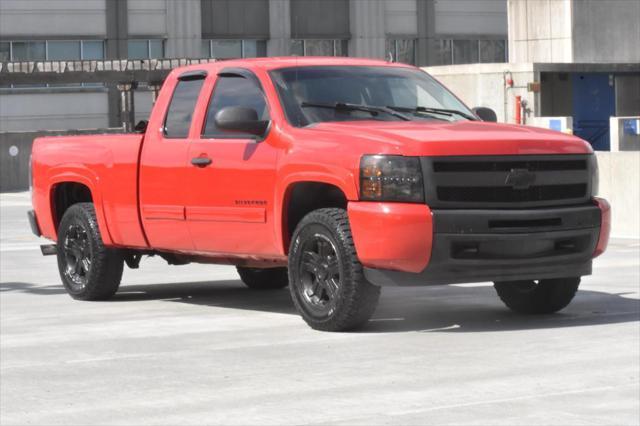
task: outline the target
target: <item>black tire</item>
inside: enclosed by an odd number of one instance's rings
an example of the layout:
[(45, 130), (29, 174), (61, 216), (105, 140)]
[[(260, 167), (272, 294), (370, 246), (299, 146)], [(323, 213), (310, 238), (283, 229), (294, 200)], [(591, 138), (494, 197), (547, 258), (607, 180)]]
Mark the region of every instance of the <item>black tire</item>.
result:
[(283, 267), (277, 268), (255, 268), (241, 267), (237, 266), (237, 271), (244, 284), (251, 289), (258, 290), (265, 290), (280, 289), (286, 287), (288, 284), (288, 277), (287, 268)]
[(578, 289), (580, 282), (580, 277), (575, 278), (570, 278), (550, 279), (535, 281), (527, 281), (495, 282), (494, 286), (501, 300), (512, 310), (519, 313), (530, 314), (549, 314), (559, 311), (567, 306), (573, 299)]
[(289, 286), (292, 298), (297, 310), (308, 325), (317, 330), (328, 331), (344, 331), (354, 329), (366, 323), (376, 309), (381, 289), (365, 280), (362, 266), (357, 257), (346, 210), (337, 208), (326, 208), (313, 211), (304, 217), (294, 231), (289, 253)]
[(58, 228), (58, 239), (57, 252), (58, 268), (64, 287), (72, 298), (80, 300), (107, 300), (115, 294), (119, 286), (123, 271), (124, 258), (119, 250), (105, 247), (102, 240), (97, 222), (93, 203), (79, 203), (73, 205), (66, 210)]

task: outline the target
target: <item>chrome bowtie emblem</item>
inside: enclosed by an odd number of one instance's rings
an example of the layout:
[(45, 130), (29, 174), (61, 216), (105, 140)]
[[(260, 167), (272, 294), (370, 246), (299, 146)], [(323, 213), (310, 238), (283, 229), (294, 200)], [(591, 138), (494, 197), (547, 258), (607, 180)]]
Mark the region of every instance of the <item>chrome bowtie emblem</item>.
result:
[(536, 178), (536, 174), (526, 169), (511, 169), (505, 180), (505, 184), (511, 186), (515, 189), (527, 189), (535, 182)]

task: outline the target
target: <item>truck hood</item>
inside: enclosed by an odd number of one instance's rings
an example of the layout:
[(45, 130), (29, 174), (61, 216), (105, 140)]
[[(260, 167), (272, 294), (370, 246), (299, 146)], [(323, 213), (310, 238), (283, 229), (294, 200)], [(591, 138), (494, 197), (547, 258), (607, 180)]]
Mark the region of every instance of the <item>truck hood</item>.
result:
[(324, 139), (347, 135), (352, 143), (364, 143), (370, 150), (375, 149), (378, 153), (406, 155), (428, 155), (433, 156), (456, 155), (578, 154), (588, 154), (593, 152), (590, 145), (581, 139), (571, 135), (535, 127), (472, 121), (446, 122), (430, 122), (424, 121), (402, 122), (359, 121), (357, 122), (333, 122), (319, 123), (308, 128)]

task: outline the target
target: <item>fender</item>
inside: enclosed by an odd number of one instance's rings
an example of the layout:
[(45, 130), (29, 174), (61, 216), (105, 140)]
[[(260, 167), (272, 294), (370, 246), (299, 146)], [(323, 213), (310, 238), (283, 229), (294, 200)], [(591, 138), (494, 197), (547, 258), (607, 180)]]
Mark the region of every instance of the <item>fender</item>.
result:
[(307, 182), (315, 182), (329, 184), (334, 186), (340, 189), (348, 200), (357, 200), (358, 196), (353, 174), (346, 170), (343, 176), (328, 173), (321, 171), (310, 171), (306, 170), (285, 175), (276, 185), (274, 197), (275, 202), (273, 207), (274, 219), (274, 240), (281, 251), (279, 254), (286, 255), (288, 249), (284, 240), (283, 223), (284, 207), (288, 202), (289, 196), (291, 189), (296, 183)]
[(47, 204), (50, 209), (50, 217), (51, 229), (54, 235), (54, 240), (57, 240), (57, 234), (55, 231), (55, 222), (53, 217), (54, 213), (52, 196), (54, 188), (59, 184), (64, 183), (77, 183), (82, 184), (89, 188), (94, 205), (99, 228), (103, 241), (104, 245), (113, 245), (107, 222), (105, 218), (102, 193), (98, 188), (99, 177), (91, 170), (85, 167), (64, 165), (63, 167), (56, 167), (49, 170), (47, 179), (49, 190), (47, 194)]

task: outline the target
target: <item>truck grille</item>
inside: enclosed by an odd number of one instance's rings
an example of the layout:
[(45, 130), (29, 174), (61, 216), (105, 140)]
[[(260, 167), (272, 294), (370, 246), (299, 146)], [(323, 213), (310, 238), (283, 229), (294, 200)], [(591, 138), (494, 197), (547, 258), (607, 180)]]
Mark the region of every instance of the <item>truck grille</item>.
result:
[(566, 205), (587, 202), (591, 194), (591, 180), (592, 170), (595, 166), (589, 155), (556, 155), (554, 156), (505, 156), (451, 157), (422, 157), (422, 164), (425, 186), (425, 196), (428, 206), (439, 208), (515, 208)]

